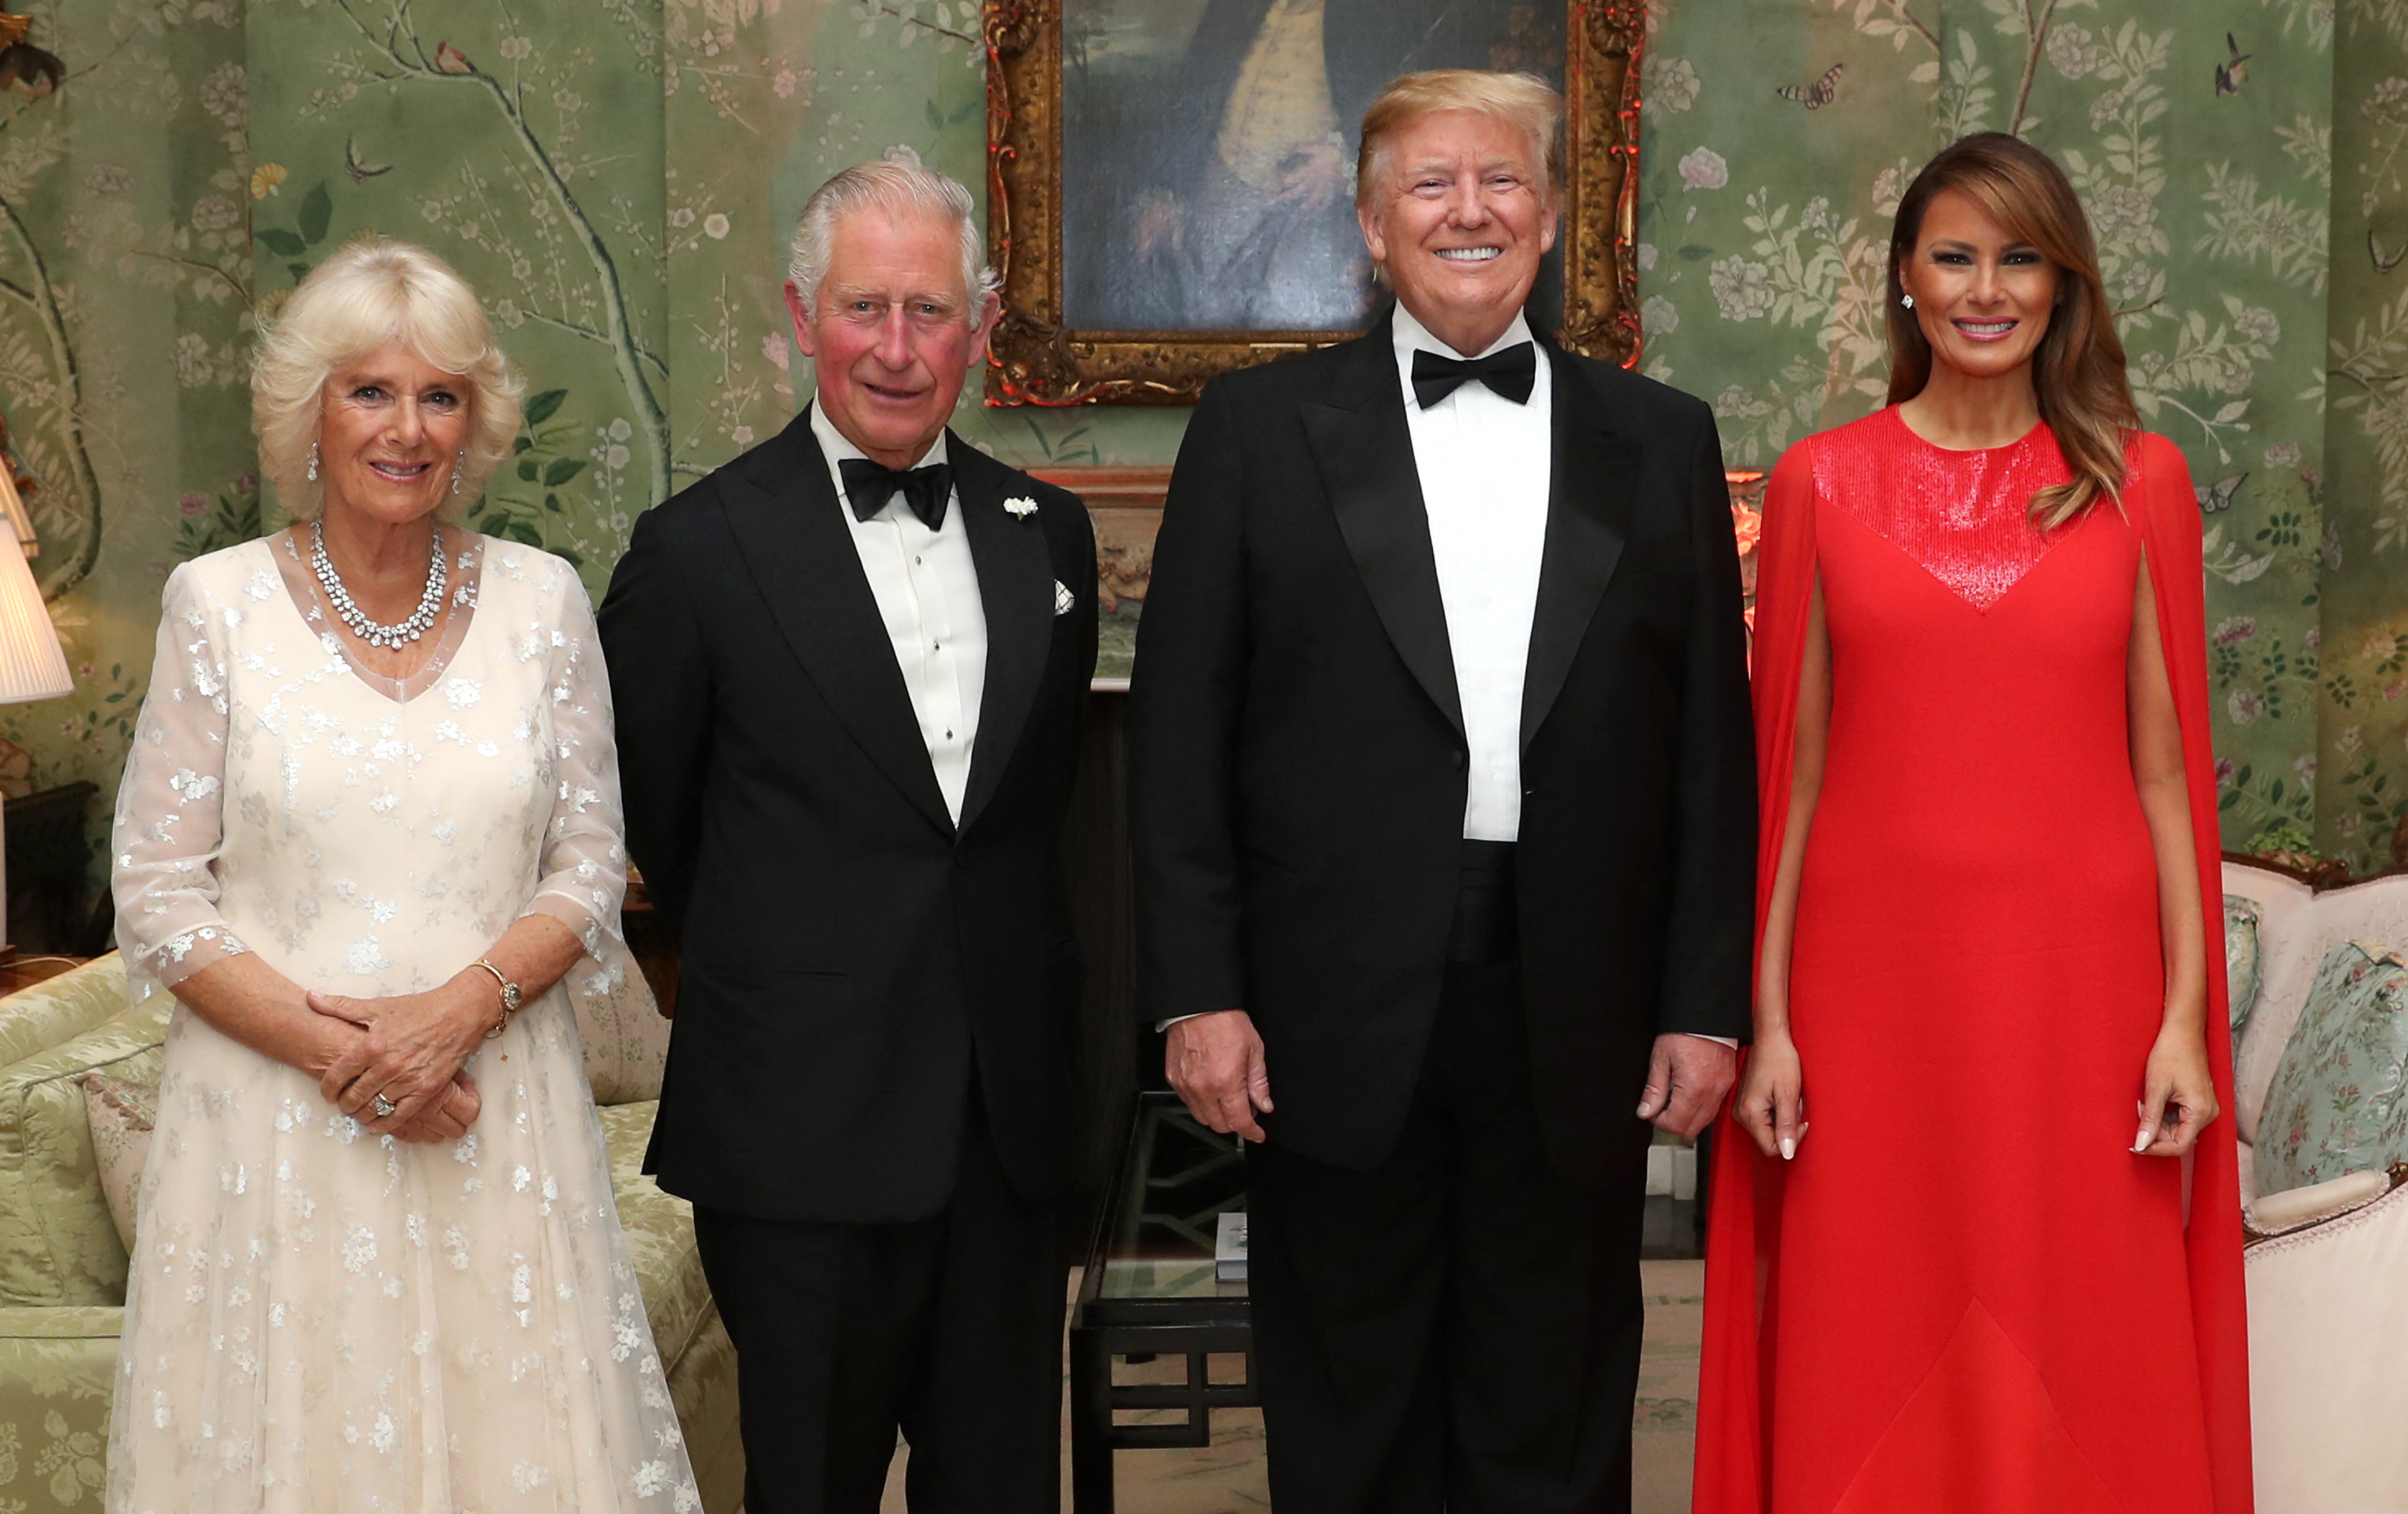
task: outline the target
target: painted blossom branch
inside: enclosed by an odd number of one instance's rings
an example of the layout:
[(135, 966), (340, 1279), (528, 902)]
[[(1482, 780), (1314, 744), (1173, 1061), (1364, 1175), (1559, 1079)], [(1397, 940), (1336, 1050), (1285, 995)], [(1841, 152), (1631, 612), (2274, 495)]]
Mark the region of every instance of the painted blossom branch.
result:
[[(608, 333), (587, 324), (533, 308), (522, 308), (520, 313), (527, 320), (561, 330), (607, 346), (612, 340)], [(650, 350), (638, 344), (636, 349), (638, 356), (666, 377), (667, 373), (666, 364)]]
[(175, 255), (157, 253), (136, 249), (131, 250), (133, 256), (180, 266), (214, 277), (227, 284), (234, 293), (248, 304), (251, 298), (248, 287), (223, 269), (212, 264)]
[(1906, 0), (1887, 0), (1888, 7), (1899, 23), (1912, 31), (1932, 49), (1936, 56), (1941, 52), (1941, 42), (1936, 33), (1914, 16), (1909, 8)]
[(2044, 49), (2045, 37), (2059, 0), (2044, 0), (2035, 17), (2032, 0), (2021, 0), (2027, 31), (2027, 54), (2013, 113), (2007, 129), (2011, 135), (2020, 136), (2030, 93)]
[(64, 398), (60, 407), (78, 486), (86, 500), (85, 533), (68, 567), (42, 589), (45, 604), (55, 601), (89, 576), (96, 563), (101, 543), (102, 498), (97, 474), (88, 452), (82, 420), (81, 372), (44, 260), (18, 209), (4, 196), (0, 196), (0, 217), (12, 232), (32, 274), (30, 287), (0, 279), (0, 289), (30, 307), (43, 330), (61, 377)]
[(907, 27), (915, 26), (935, 35), (952, 37), (970, 46), (982, 45), (982, 39), (972, 34), (936, 23), (877, 0), (866, 0), (863, 9), (865, 15), (885, 15), (901, 21)]
[(387, 21), (381, 36), (356, 8), (362, 0), (334, 0), (366, 40), (387, 59), (394, 72), (375, 76), (387, 82), (406, 80), (477, 86), (492, 102), (567, 221), (576, 229), (600, 282), (606, 328), (598, 336), (612, 353), (615, 367), (648, 444), (652, 504), (666, 499), (670, 492), (670, 463), (667, 415), (644, 369), (644, 359), (634, 335), (623, 281), (608, 245), (580, 205), (566, 178), (527, 121), (516, 92), (454, 50), (448, 56), (459, 60), (456, 66), (437, 67), (418, 34), (408, 0), (389, 0)]

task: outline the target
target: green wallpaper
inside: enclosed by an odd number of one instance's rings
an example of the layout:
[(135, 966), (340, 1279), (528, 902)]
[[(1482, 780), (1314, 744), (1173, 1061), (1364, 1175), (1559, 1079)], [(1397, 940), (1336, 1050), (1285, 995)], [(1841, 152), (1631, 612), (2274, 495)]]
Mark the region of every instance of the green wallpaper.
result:
[[(2152, 0), (1678, 0), (1666, 7), (1647, 64), (1641, 260), (1646, 371), (1713, 401), (1731, 465), (1768, 468), (1789, 441), (1874, 409), (1886, 393), (1883, 320), (1886, 248), (1898, 199), (1925, 156), (1964, 132), (2012, 129), (2058, 156), (2089, 207), (2145, 423), (2181, 444), (2205, 496), (2214, 715), (2228, 844), (2322, 842), (2370, 866), (2389, 840), (2362, 821), (2345, 830), (2318, 768), (2343, 760), (2320, 749), (2319, 661), (2326, 574), (2345, 558), (2351, 510), (2327, 512), (2325, 335), (2358, 319), (2349, 295), (2329, 289), (2328, 227), (2335, 123), (2332, 9), (2314, 0), (2207, 6)], [(2408, 781), (2408, 755), (2394, 741), (2390, 764)], [(2375, 596), (2408, 607), (2404, 586)]]
[[(275, 523), (252, 474), (243, 367), (253, 306), (270, 307), (328, 247), (369, 228), (431, 244), (478, 283), (530, 380), (529, 426), (476, 523), (576, 556), (596, 590), (643, 506), (782, 426), (810, 383), (778, 296), (793, 215), (812, 186), (842, 164), (901, 149), (983, 188), (983, 54), (969, 0), (129, 0), (79, 5), (34, 4), (35, 40), (65, 59), (71, 78), (55, 96), (0, 95), (0, 404), (36, 487), (43, 578), (81, 681), (69, 700), (0, 709), (0, 731), (35, 750), (38, 781), (113, 780), (147, 665), (159, 582), (175, 561)], [(2093, 210), (2149, 423), (2180, 442), (2207, 493), (2213, 669), (2228, 843), (2309, 841), (2364, 868), (2388, 861), (2408, 797), (2408, 0), (1667, 0), (1651, 13), (1641, 210), (1645, 368), (1715, 403), (1732, 466), (1767, 466), (1786, 443), (1880, 403), (1882, 255), (1897, 197), (1918, 162), (1957, 131), (2010, 126), (2062, 157)], [(973, 388), (958, 421), (970, 437), (1016, 464), (1168, 462), (1185, 421), (1178, 409), (987, 409)]]

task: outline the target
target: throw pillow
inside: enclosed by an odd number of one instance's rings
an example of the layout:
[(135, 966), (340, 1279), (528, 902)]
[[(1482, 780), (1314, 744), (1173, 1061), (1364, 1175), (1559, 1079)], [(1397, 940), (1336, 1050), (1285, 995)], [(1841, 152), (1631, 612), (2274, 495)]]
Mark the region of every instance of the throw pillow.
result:
[(125, 1076), (125, 1065), (82, 1073), (76, 1080), (84, 1090), (87, 1116), (104, 1195), (120, 1237), (129, 1253), (133, 1250), (141, 1176), (151, 1143), (156, 1118), (160, 1067), (154, 1055), (147, 1081), (138, 1074)]
[(2257, 1181), (2261, 1194), (2271, 1194), (2408, 1159), (2408, 961), (2359, 943), (2346, 943), (2326, 956), (2272, 1080), (2255, 1145)]
[(2260, 988), (2260, 968), (2262, 907), (2255, 901), (2236, 894), (2224, 895), (2224, 928), (2228, 970), (2229, 1031), (2236, 1054)]

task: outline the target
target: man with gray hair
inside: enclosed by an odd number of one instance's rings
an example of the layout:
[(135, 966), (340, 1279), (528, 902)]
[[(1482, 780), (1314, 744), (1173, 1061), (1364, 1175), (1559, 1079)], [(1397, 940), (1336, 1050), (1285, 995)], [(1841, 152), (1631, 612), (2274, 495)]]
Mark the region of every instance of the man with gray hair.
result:
[(695, 1205), (700, 1259), (738, 1355), (749, 1514), (869, 1514), (878, 1508), (898, 1432), (910, 1446), (907, 1495), (915, 1512), (1056, 1510), (1063, 1279), (1059, 1207), (1081, 1152), (1072, 1065), (1080, 981), (1058, 846), (1096, 641), (1096, 558), (1082, 502), (969, 448), (945, 425), (999, 311), (968, 190), (912, 161), (847, 168), (815, 193), (801, 212), (785, 293), (797, 346), (815, 362), (815, 399), (784, 431), (640, 518), (598, 617), (616, 704), (630, 848), (682, 950), (675, 1031), (647, 1170)]

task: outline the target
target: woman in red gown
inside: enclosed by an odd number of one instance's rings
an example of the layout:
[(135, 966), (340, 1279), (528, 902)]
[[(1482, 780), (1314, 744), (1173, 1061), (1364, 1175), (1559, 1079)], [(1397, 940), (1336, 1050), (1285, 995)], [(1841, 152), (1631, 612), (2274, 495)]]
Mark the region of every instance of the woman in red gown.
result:
[(1694, 1510), (1716, 1514), (2249, 1514), (2251, 1496), (2238, 1197), (2225, 1036), (2218, 875), (2207, 716), (2200, 516), (2183, 459), (2171, 441), (2140, 432), (2087, 223), (2061, 170), (2021, 140), (1986, 133), (1941, 152), (1900, 203), (1890, 260), (1891, 407), (1789, 449), (1774, 472), (1765, 510), (1755, 660), (1763, 820), (1755, 1045), (1716, 1144)]

